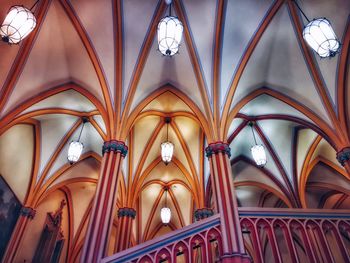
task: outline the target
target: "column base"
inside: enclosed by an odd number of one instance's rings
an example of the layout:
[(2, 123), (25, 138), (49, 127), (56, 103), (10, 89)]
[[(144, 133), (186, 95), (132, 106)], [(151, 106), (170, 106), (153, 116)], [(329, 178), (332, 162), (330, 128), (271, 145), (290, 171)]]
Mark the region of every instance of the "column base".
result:
[(223, 255), (220, 262), (225, 263), (250, 263), (252, 262), (250, 256), (249, 256), (246, 254), (232, 254), (230, 255)]

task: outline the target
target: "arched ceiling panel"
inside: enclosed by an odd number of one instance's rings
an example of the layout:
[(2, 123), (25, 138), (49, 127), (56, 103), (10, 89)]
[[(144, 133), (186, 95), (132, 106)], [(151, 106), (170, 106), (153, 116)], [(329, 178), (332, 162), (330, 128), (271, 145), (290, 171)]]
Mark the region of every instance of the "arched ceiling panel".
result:
[(180, 206), (180, 210), (184, 220), (185, 225), (188, 225), (192, 223), (192, 197), (191, 192), (189, 192), (187, 188), (186, 189), (183, 185), (177, 184), (176, 184), (171, 187), (171, 191), (172, 191), (177, 201)]
[[(201, 65), (204, 75), (208, 92), (211, 94), (212, 79), (213, 59), (213, 49), (215, 33), (215, 28), (217, 5), (217, 1), (213, 0), (183, 0), (183, 4), (185, 8), (190, 27), (194, 41), (195, 46), (198, 53)], [(205, 33), (202, 32), (205, 27)], [(197, 12), (199, 8), (200, 8), (200, 12)]]
[(271, 22), (271, 23), (262, 36), (248, 63), (237, 88), (232, 107), (238, 103), (245, 96), (257, 88), (265, 86), (276, 90), (303, 104), (308, 108), (320, 115), (324, 120), (330, 122), (313, 82), (300, 48), (288, 12), (287, 8), (284, 4), (281, 8)]
[(19, 124), (12, 127), (0, 136), (0, 174), (5, 180), (17, 197), (23, 204), (31, 178), (35, 144), (34, 137), (34, 129), (32, 125)]
[(238, 201), (242, 207), (257, 207), (259, 203), (259, 200), (264, 191), (263, 189), (253, 186), (240, 186), (236, 188), (236, 194)]
[(236, 69), (248, 44), (271, 5), (273, 1), (269, 0), (257, 1), (236, 0), (232, 1), (227, 1), (225, 20), (224, 33), (222, 49), (221, 83), (222, 90), (221, 91), (221, 102), (223, 102)]
[(317, 147), (312, 157), (312, 160), (318, 157), (319, 156), (321, 156), (329, 160), (330, 161), (335, 165), (342, 169), (344, 169), (337, 160), (336, 157), (336, 151), (330, 146), (328, 142), (323, 139), (322, 139), (318, 146)]
[(35, 117), (40, 121), (41, 131), (41, 154), (39, 174), (39, 179), (44, 171), (45, 167), (56, 150), (60, 142), (63, 138), (70, 130), (78, 119), (77, 117), (68, 115), (63, 115), (54, 114), (50, 115), (46, 115)]
[(94, 115), (92, 118), (95, 120), (98, 125), (106, 135), (106, 126), (101, 115)]
[(187, 45), (185, 39), (182, 40), (182, 44), (179, 50), (179, 54), (175, 55), (172, 57), (164, 57), (158, 50), (157, 39), (155, 36), (151, 49), (136, 90), (131, 109), (132, 110), (144, 99), (152, 92), (165, 84), (169, 83), (182, 91), (191, 99), (195, 102), (200, 109), (204, 112), (204, 108), (192, 65), (188, 52)]
[(100, 163), (94, 158), (90, 157), (76, 164), (68, 169), (59, 177), (55, 181), (49, 188), (50, 189), (56, 185), (57, 185), (67, 180), (80, 178), (82, 177), (89, 178), (97, 180), (99, 176), (100, 168)]
[(148, 104), (143, 110), (143, 111), (152, 110), (157, 110), (163, 112), (170, 112), (168, 113), (180, 111), (192, 112), (190, 108), (180, 99), (174, 94), (171, 92), (167, 91), (159, 96)]
[(202, 153), (200, 147), (201, 131), (197, 123), (193, 120), (186, 117), (179, 117), (181, 116), (174, 118), (174, 122), (175, 122), (178, 128), (180, 133), (188, 147), (189, 153), (193, 161), (193, 163), (196, 169), (197, 174), (199, 175), (200, 167), (200, 157)]
[(228, 137), (230, 137), (237, 129), (243, 122), (244, 120), (239, 118), (235, 118), (231, 123), (228, 130)]
[(270, 96), (265, 94), (262, 94), (251, 101), (243, 107), (239, 112), (250, 116), (267, 115), (286, 115), (295, 117), (306, 120), (312, 122), (309, 118), (304, 115), (297, 110), (281, 101)]
[(280, 160), (283, 167), (289, 178), (291, 183), (293, 179), (293, 169), (292, 164), (293, 158), (292, 141), (294, 129), (296, 125), (295, 123), (289, 121), (275, 120), (265, 120), (257, 122), (261, 128), (265, 135), (272, 145), (271, 145), (277, 156)]
[(96, 186), (96, 184), (85, 182), (82, 182), (78, 183), (70, 184), (68, 187), (70, 191), (71, 195), (72, 198), (74, 215), (73, 220), (73, 235), (75, 236), (76, 234), (83, 217), (91, 201), (95, 194)]
[[(108, 0), (101, 0), (97, 1), (91, 0), (86, 0), (82, 1), (76, 0), (70, 0), (77, 14), (77, 17), (81, 20), (82, 24), (87, 32), (92, 44), (96, 51), (106, 77), (113, 100), (115, 93), (115, 64), (114, 42), (115, 36), (113, 30), (114, 23), (113, 18), (113, 14), (112, 1)], [(92, 16), (96, 19), (91, 19)]]
[[(310, 0), (306, 1), (299, 1), (299, 4), (310, 20), (316, 18), (320, 18), (326, 17), (330, 21), (333, 28), (336, 34), (340, 41), (343, 39), (344, 30), (348, 19), (350, 7), (350, 2), (346, 0), (335, 0), (331, 1), (323, 0)], [(328, 89), (328, 92), (331, 97), (334, 104), (336, 103), (336, 94), (337, 68), (339, 56), (332, 59), (321, 59), (316, 55), (316, 60), (326, 85)], [(304, 21), (305, 25), (307, 23), (305, 19)]]
[[(82, 155), (89, 152), (94, 152), (101, 157), (102, 151), (103, 140), (95, 129), (90, 123), (86, 123), (80, 139), (84, 146), (82, 153)], [(67, 156), (69, 144), (72, 140), (76, 140), (78, 139), (81, 127), (79, 127), (72, 135), (67, 142), (58, 156), (53, 166), (49, 171), (48, 176), (44, 179), (46, 180), (51, 177), (54, 173), (64, 165), (68, 163)]]
[[(154, 0), (145, 0), (141, 1), (137, 0), (123, 0), (123, 31), (124, 43), (123, 41), (124, 49), (123, 47), (124, 55), (124, 66), (123, 89), (123, 99), (125, 99), (131, 80), (138, 57), (143, 44), (144, 39), (148, 30), (152, 17), (157, 5), (158, 1)], [(160, 54), (158, 51), (157, 53), (159, 56)], [(152, 47), (152, 51), (154, 47)]]
[(76, 110), (74, 111), (89, 112), (97, 109), (86, 97), (85, 97), (79, 93), (73, 90), (68, 90), (49, 97), (43, 100), (28, 108), (28, 109), (22, 112), (25, 113), (37, 110), (50, 108), (55, 107), (65, 109)]
[(309, 129), (301, 129), (298, 131), (297, 138), (297, 142), (296, 140), (297, 146), (296, 152), (297, 164), (297, 171), (298, 179), (300, 179), (300, 177), (303, 165), (306, 157), (310, 150), (310, 148), (312, 144), (317, 136), (317, 134), (311, 130)]
[(50, 6), (48, 13), (24, 68), (22, 73), (6, 106), (5, 112), (32, 96), (47, 89), (72, 80), (86, 88), (99, 99), (103, 102), (102, 92), (93, 67), (86, 51), (76, 31), (58, 1), (53, 1)]

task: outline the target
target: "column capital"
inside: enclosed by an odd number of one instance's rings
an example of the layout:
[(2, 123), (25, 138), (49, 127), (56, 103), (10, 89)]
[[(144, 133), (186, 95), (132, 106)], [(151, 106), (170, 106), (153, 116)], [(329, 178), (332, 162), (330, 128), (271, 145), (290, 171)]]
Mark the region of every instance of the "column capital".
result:
[(104, 142), (104, 144), (102, 148), (102, 155), (103, 155), (107, 152), (108, 152), (112, 151), (116, 153), (119, 152), (124, 157), (126, 156), (128, 152), (128, 148), (124, 142), (116, 140), (110, 140), (112, 141), (108, 141)]
[(127, 207), (123, 207), (118, 210), (118, 218), (123, 217), (131, 217), (133, 220), (136, 216), (136, 210), (132, 208)]
[(36, 210), (30, 207), (23, 206), (20, 211), (20, 215), (24, 217), (26, 217), (30, 219), (34, 219), (34, 218), (36, 214)]
[(210, 158), (213, 154), (223, 153), (228, 155), (228, 157), (231, 157), (231, 150), (228, 144), (221, 141), (217, 142), (211, 143), (206, 147), (205, 151), (206, 153), (206, 157)]
[(336, 157), (339, 163), (343, 166), (345, 166), (346, 162), (350, 160), (350, 147), (346, 147), (344, 148), (338, 152), (337, 151)]
[(213, 215), (214, 213), (212, 209), (210, 208), (203, 208), (195, 210), (194, 214), (197, 221), (207, 218)]

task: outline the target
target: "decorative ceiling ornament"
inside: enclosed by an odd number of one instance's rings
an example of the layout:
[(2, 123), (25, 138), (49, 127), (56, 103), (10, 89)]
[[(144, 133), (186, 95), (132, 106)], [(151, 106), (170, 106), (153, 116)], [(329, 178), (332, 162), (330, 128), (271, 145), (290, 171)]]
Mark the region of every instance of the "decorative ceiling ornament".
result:
[(329, 20), (325, 18), (316, 18), (310, 21), (306, 15), (302, 10), (296, 1), (294, 1), (298, 9), (308, 22), (308, 24), (304, 27), (303, 32), (303, 37), (307, 44), (322, 58), (330, 57), (334, 57), (340, 50), (341, 45), (333, 29)]
[(169, 207), (167, 207), (167, 196), (168, 188), (166, 187), (164, 188), (165, 194), (165, 203), (164, 207), (161, 208), (160, 214), (162, 223), (166, 225), (170, 222), (171, 218), (171, 211)]
[(17, 44), (20, 42), (32, 32), (36, 26), (36, 19), (32, 11), (39, 1), (39, 0), (34, 3), (34, 5), (29, 9), (20, 5), (16, 5), (11, 7), (8, 12), (1, 26), (0, 30), (0, 34), (3, 41), (10, 44)]
[(168, 133), (169, 123), (171, 122), (171, 118), (170, 117), (166, 117), (165, 120), (167, 127), (167, 137), (165, 142), (161, 143), (161, 157), (163, 162), (167, 165), (171, 162), (173, 156), (174, 150), (174, 144), (169, 141), (168, 138)]
[(254, 122), (249, 122), (249, 125), (251, 128), (255, 144), (255, 145), (251, 147), (251, 153), (254, 160), (257, 165), (257, 166), (261, 167), (261, 168), (265, 166), (267, 162), (267, 159), (265, 149), (263, 145), (261, 144), (257, 144), (257, 143), (253, 127), (254, 126)]
[(164, 0), (169, 7), (169, 15), (161, 19), (158, 25), (158, 48), (161, 53), (166, 56), (172, 56), (178, 53), (179, 48), (182, 37), (183, 30), (183, 26), (181, 22), (180, 22), (178, 18), (171, 15), (172, 1), (170, 0)]
[(69, 145), (67, 158), (70, 164), (72, 164), (78, 161), (82, 153), (84, 147), (83, 143), (80, 142), (80, 138), (84, 127), (85, 123), (89, 121), (87, 117), (84, 117), (82, 118), (83, 124), (77, 141), (72, 141)]

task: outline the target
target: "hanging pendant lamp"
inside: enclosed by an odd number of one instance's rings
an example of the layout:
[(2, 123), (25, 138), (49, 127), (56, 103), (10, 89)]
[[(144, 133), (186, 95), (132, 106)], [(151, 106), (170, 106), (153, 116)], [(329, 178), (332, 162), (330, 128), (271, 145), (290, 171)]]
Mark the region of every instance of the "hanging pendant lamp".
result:
[(10, 44), (17, 44), (30, 34), (36, 26), (36, 19), (32, 11), (33, 9), (39, 1), (38, 1), (29, 9), (23, 6), (19, 5), (12, 6), (9, 10), (1, 26), (0, 31), (0, 35), (3, 41)]
[(161, 157), (163, 162), (167, 165), (171, 162), (174, 151), (174, 144), (169, 141), (168, 138), (168, 132), (169, 124), (171, 120), (171, 118), (167, 117), (166, 116), (165, 120), (167, 127), (167, 136), (166, 141), (161, 144)]
[(78, 161), (82, 153), (84, 146), (82, 142), (80, 142), (80, 138), (84, 127), (85, 123), (89, 121), (88, 118), (85, 117), (81, 120), (83, 120), (83, 124), (77, 141), (72, 141), (69, 145), (67, 158), (70, 164), (72, 164)]
[(257, 144), (257, 143), (253, 127), (255, 123), (251, 122), (250, 121), (249, 125), (251, 128), (255, 144), (251, 148), (251, 153), (254, 160), (257, 165), (257, 166), (261, 167), (261, 168), (265, 166), (267, 162), (267, 159), (265, 149), (263, 145), (261, 144)]
[(333, 29), (329, 20), (325, 18), (315, 18), (311, 22), (295, 0), (294, 2), (301, 13), (309, 23), (304, 27), (303, 32), (303, 37), (307, 44), (322, 58), (330, 57), (334, 57), (340, 50), (341, 45)]
[(170, 222), (171, 218), (171, 211), (169, 207), (167, 207), (167, 194), (168, 188), (165, 188), (165, 203), (164, 207), (161, 208), (160, 214), (162, 223), (166, 225)]
[(158, 48), (161, 53), (166, 56), (172, 56), (178, 53), (179, 48), (182, 37), (183, 30), (183, 26), (181, 22), (180, 22), (178, 18), (171, 15), (172, 1), (170, 0), (166, 0), (166, 3), (169, 7), (169, 15), (161, 19), (158, 25), (158, 30), (157, 28), (158, 36)]

